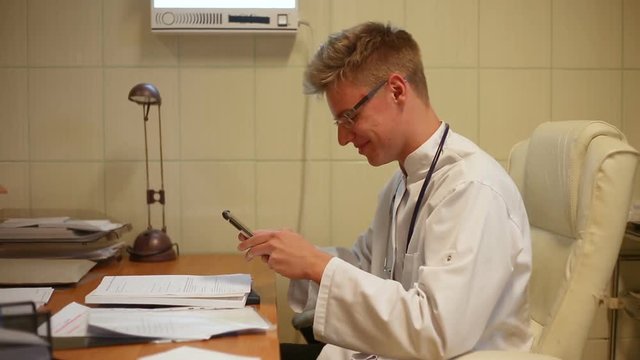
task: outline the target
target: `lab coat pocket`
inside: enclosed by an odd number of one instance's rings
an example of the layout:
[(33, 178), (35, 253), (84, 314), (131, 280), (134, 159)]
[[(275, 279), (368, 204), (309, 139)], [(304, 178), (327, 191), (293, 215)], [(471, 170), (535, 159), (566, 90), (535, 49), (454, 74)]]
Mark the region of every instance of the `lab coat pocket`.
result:
[(406, 254), (404, 258), (404, 263), (401, 282), (405, 289), (409, 289), (414, 283), (418, 282), (419, 267), (424, 265), (423, 258), (420, 253), (414, 253), (412, 254)]

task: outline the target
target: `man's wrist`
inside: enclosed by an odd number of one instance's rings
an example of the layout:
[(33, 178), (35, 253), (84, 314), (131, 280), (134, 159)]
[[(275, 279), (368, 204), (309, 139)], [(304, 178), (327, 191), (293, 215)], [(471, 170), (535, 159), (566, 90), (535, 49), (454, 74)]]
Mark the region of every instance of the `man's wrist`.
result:
[(320, 284), (323, 274), (328, 264), (333, 256), (325, 252), (320, 251), (313, 264), (309, 269), (308, 279)]

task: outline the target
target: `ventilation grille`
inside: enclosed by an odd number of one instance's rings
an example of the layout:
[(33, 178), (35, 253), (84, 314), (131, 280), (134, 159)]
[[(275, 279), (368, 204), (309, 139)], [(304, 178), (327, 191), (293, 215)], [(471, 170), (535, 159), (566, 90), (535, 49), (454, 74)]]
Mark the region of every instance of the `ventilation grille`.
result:
[(221, 25), (223, 22), (223, 15), (219, 13), (210, 12), (212, 13), (201, 12), (193, 13), (183, 13), (164, 12), (160, 13), (157, 13), (155, 19), (157, 24), (168, 25)]

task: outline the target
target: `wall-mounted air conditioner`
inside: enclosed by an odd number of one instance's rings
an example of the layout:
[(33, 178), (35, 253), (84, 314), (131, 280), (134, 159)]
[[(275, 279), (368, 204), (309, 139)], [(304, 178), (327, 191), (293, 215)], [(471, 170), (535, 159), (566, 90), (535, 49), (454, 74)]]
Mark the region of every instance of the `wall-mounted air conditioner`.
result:
[(297, 0), (151, 0), (151, 27), (153, 32), (234, 32), (290, 33), (295, 34), (298, 27), (298, 7)]

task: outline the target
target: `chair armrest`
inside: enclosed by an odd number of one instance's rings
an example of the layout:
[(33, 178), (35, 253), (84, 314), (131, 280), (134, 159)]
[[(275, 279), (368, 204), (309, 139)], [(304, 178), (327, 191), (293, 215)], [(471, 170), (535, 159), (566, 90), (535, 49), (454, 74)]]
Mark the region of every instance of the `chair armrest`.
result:
[(456, 360), (559, 360), (561, 359), (552, 356), (540, 354), (523, 352), (517, 351), (474, 351), (476, 352), (469, 353), (456, 358)]

